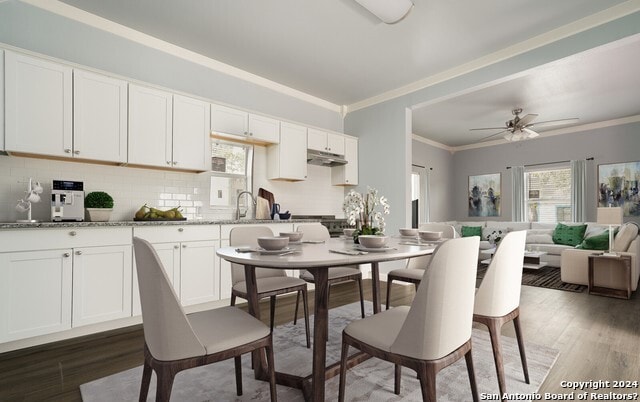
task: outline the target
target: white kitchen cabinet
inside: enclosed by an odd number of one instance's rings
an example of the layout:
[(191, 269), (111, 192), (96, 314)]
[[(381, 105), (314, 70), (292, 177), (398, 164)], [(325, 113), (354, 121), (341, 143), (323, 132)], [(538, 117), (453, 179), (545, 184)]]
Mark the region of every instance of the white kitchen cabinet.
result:
[[(178, 298), (180, 297), (180, 243), (154, 243), (153, 246), (158, 256)], [(141, 315), (141, 308), (139, 292), (139, 283), (136, 269), (133, 270), (132, 291), (132, 315), (135, 316)]]
[(53, 250), (14, 252), (0, 253), (0, 343), (15, 340), (71, 329), (72, 277), (72, 249), (60, 250)]
[(9, 151), (67, 157), (72, 156), (72, 71), (71, 67), (7, 51), (5, 55), (5, 149)]
[(332, 185), (357, 185), (359, 176), (358, 169), (358, 140), (353, 138), (346, 137), (344, 138), (345, 144), (345, 159), (348, 163), (345, 165), (337, 166), (332, 168)]
[(4, 117), (5, 113), (4, 100), (4, 81), (5, 77), (4, 72), (4, 51), (0, 48), (0, 151), (3, 151), (5, 148), (4, 143), (5, 145), (5, 132)]
[(309, 128), (307, 133), (308, 139), (307, 147), (310, 149), (340, 155), (344, 155), (345, 151), (345, 137), (341, 135), (328, 132), (316, 129)]
[(129, 84), (129, 115), (128, 162), (132, 164), (161, 167), (173, 167), (172, 152), (172, 105), (173, 97), (171, 93), (151, 88)]
[(279, 135), (280, 121), (275, 119), (220, 105), (211, 104), (211, 129), (213, 136), (223, 138), (237, 139), (248, 142), (263, 144), (274, 144), (279, 142)]
[(273, 180), (279, 180), (298, 181), (307, 179), (307, 127), (284, 122), (281, 122), (280, 135), (280, 143), (276, 145), (271, 145), (267, 147), (267, 178)]
[(131, 316), (132, 256), (132, 245), (127, 245), (114, 246), (88, 247), (73, 249), (73, 308), (72, 327), (77, 327)]
[(73, 75), (74, 79), (73, 114), (74, 124), (72, 153), (74, 157), (86, 159), (125, 163), (127, 159), (127, 82), (125, 81), (81, 70), (74, 70)]
[(172, 153), (172, 166), (176, 168), (202, 171), (211, 170), (210, 133), (210, 107), (209, 103), (192, 98), (179, 95), (173, 95), (173, 130)]

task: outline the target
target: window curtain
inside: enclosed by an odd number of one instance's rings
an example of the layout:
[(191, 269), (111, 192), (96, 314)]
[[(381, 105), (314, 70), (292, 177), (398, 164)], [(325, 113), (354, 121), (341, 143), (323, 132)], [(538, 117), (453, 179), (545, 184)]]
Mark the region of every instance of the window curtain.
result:
[(512, 180), (512, 221), (519, 222), (525, 222), (525, 217), (526, 206), (525, 199), (525, 185), (524, 166), (514, 166), (511, 168)]
[(573, 222), (586, 222), (586, 208), (585, 204), (586, 184), (586, 160), (571, 160), (571, 174), (572, 178), (571, 193), (572, 218)]

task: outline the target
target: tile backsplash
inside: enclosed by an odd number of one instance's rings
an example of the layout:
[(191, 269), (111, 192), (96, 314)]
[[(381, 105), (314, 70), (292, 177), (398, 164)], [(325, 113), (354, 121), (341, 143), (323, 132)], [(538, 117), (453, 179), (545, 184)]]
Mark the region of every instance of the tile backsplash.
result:
[[(0, 222), (13, 222), (19, 219), (26, 219), (26, 213), (16, 211), (15, 207), (18, 201), (25, 196), (29, 178), (40, 182), (44, 189), (41, 202), (32, 204), (32, 218), (43, 221), (50, 221), (50, 205), (51, 183), (54, 179), (84, 181), (85, 194), (92, 191), (107, 191), (114, 199), (114, 210), (111, 217), (111, 221), (129, 221), (143, 204), (164, 209), (181, 206), (185, 217), (190, 220), (197, 219), (213, 220), (233, 218), (234, 208), (210, 208), (209, 200), (210, 173), (190, 173), (104, 165), (12, 156), (0, 156)], [(289, 210), (294, 214), (327, 214), (342, 216), (343, 187), (330, 186), (330, 169), (316, 166), (309, 166), (309, 179), (303, 182), (292, 183), (266, 180), (266, 164), (264, 147), (256, 147), (254, 163), (254, 195), (260, 186), (274, 193), (283, 210)]]

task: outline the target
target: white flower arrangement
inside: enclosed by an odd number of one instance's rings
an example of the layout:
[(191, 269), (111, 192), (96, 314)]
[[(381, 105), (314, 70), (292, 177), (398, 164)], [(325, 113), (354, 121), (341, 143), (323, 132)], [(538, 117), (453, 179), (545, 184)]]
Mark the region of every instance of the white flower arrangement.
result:
[[(386, 197), (378, 195), (378, 190), (367, 186), (368, 191), (365, 195), (352, 190), (346, 195), (343, 205), (343, 211), (345, 212), (348, 223), (352, 226), (356, 226), (356, 221), (359, 220), (361, 227), (361, 234), (369, 234), (384, 233), (385, 223), (383, 214), (387, 216), (390, 212), (390, 207)], [(382, 212), (374, 210), (378, 205), (382, 206)], [(372, 233), (364, 233), (369, 231)]]

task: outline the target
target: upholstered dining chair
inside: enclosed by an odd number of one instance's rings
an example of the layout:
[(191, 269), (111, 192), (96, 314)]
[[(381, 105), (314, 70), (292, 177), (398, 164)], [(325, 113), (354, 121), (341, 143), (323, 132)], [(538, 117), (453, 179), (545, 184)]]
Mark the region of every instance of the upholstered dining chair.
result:
[(411, 306), (401, 306), (352, 322), (343, 329), (339, 394), (339, 401), (344, 401), (348, 352), (350, 345), (369, 355), (395, 364), (395, 380), (394, 393), (400, 394), (401, 365), (417, 371), (424, 401), (436, 401), (436, 375), (443, 368), (465, 356), (473, 399), (477, 402), (478, 396), (471, 351), (472, 322), (479, 242), (479, 236), (448, 240), (438, 246), (435, 251)]
[(488, 327), (491, 340), (499, 386), (501, 396), (506, 393), (506, 386), (500, 342), (501, 327), (509, 321), (513, 321), (526, 383), (530, 383), (522, 334), (519, 319), (519, 306), (526, 236), (526, 231), (509, 232), (499, 244), (492, 258), (485, 275), (476, 293), (473, 320)]
[[(344, 267), (334, 267), (328, 269), (328, 292), (330, 292), (331, 285), (344, 282), (351, 281), (357, 282), (359, 288), (361, 315), (364, 319), (365, 315), (362, 279), (362, 274), (357, 266), (346, 266)], [(297, 231), (302, 232), (304, 240), (321, 241), (325, 241), (330, 238), (330, 234), (327, 228), (319, 223), (315, 225), (301, 225), (297, 227)], [(314, 277), (308, 270), (301, 271), (300, 278), (309, 283), (314, 283)]]
[[(418, 287), (431, 258), (430, 254), (429, 255), (408, 259), (404, 268), (392, 270), (387, 275), (386, 309), (390, 309), (390, 293), (393, 281), (398, 281), (412, 283), (415, 287), (417, 292)], [(420, 230), (441, 231), (442, 233), (442, 238), (450, 239), (456, 237), (456, 233), (455, 228), (451, 225), (432, 223), (420, 225)]]
[[(302, 293), (307, 349), (311, 346), (310, 339), (308, 306), (307, 283), (301, 279), (288, 276), (285, 270), (259, 268), (255, 269), (258, 300), (266, 297), (270, 297), (270, 328), (273, 332), (275, 316), (276, 296), (293, 292), (297, 292), (297, 298), (293, 323), (296, 324), (298, 312), (299, 297)], [(247, 226), (243, 225), (232, 229), (230, 233), (230, 246), (243, 246), (258, 247), (257, 237), (273, 237), (273, 232), (267, 226)], [(231, 305), (234, 306), (237, 297), (247, 299), (247, 287), (245, 277), (244, 266), (232, 262), (231, 266), (232, 282)]]
[(274, 358), (271, 333), (266, 325), (249, 314), (237, 308), (229, 306), (186, 315), (172, 287), (159, 258), (152, 246), (145, 240), (135, 237), (133, 241), (137, 270), (142, 311), (144, 339), (145, 340), (143, 373), (139, 401), (146, 401), (153, 370), (157, 374), (156, 401), (169, 401), (175, 375), (182, 370), (205, 365), (231, 358), (235, 359), (236, 391), (238, 396), (242, 395), (241, 355), (259, 349), (265, 349), (267, 357), (271, 401), (277, 401), (275, 379)]

